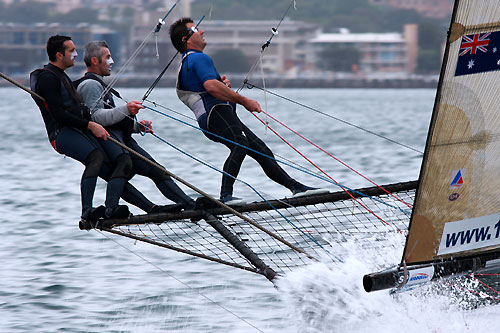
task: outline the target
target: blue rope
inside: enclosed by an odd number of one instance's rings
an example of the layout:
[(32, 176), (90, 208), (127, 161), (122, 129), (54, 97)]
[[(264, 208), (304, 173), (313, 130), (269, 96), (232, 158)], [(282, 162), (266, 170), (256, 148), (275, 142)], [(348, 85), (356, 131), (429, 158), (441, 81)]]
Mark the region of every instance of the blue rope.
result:
[(401, 211), (406, 214), (410, 214), (411, 212), (400, 207), (395, 206), (385, 202), (375, 197), (370, 196), (363, 193), (350, 188), (332, 180), (319, 175), (315, 174), (308, 170), (303, 168), (298, 167), (286, 162), (282, 161), (258, 151), (252, 149), (246, 146), (240, 144), (229, 139), (223, 137), (194, 125), (155, 109), (145, 105), (143, 105), (145, 108), (164, 116), (171, 119), (198, 130), (207, 133), (216, 137), (260, 155), (268, 158), (302, 172), (327, 182), (335, 185), (341, 188), (371, 199), (387, 206)]
[[(260, 197), (264, 201), (275, 211), (284, 219), (296, 229), (300, 231), (304, 235), (317, 245), (328, 253), (331, 254), (331, 253), (324, 248), (321, 244), (310, 235), (304, 232), (301, 228), (297, 226), (290, 220), (286, 217), (275, 207), (258, 191), (250, 184), (229, 174), (224, 171), (217, 168), (209, 164), (189, 153), (183, 150), (172, 144), (158, 135), (153, 133), (151, 134), (164, 143), (175, 149), (175, 150), (208, 167), (211, 169), (223, 174), (231, 177), (238, 181), (239, 181), (246, 185)], [(341, 262), (344, 262), (339, 258), (332, 254), (334, 258), (335, 259)]]

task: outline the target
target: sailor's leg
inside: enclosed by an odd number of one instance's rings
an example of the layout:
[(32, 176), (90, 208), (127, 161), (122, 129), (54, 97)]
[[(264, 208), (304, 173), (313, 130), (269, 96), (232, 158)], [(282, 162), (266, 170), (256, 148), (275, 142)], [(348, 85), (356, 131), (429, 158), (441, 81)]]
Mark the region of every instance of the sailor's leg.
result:
[[(106, 207), (106, 215), (109, 217), (122, 217), (120, 215), (127, 215), (123, 206), (124, 214), (113, 214), (118, 209), (119, 199), (123, 192), (124, 187), (127, 182), (132, 170), (132, 161), (130, 156), (127, 151), (115, 144), (109, 140), (103, 140), (99, 139), (100, 144), (111, 161), (112, 167), (112, 171), (107, 185), (105, 205)], [(114, 137), (117, 140), (123, 143), (123, 131), (110, 131), (110, 135)], [(128, 208), (126, 210), (128, 213)]]
[(127, 202), (141, 209), (147, 213), (149, 213), (155, 205), (147, 198), (136, 188), (131, 184), (127, 182), (124, 187), (121, 197)]
[[(127, 202), (141, 209), (146, 212), (150, 212), (152, 207), (155, 205), (131, 184), (127, 182), (124, 187), (121, 197), (123, 199)], [(101, 167), (100, 177), (107, 182), (110, 180), (111, 175), (113, 171), (113, 165), (106, 154), (104, 157), (104, 162)], [(133, 177), (133, 172), (129, 177), (129, 179)]]
[[(133, 170), (134, 173), (145, 176), (153, 180), (156, 186), (165, 197), (176, 203), (182, 204), (186, 208), (194, 209), (194, 200), (185, 194), (182, 190), (166, 173), (151, 165), (136, 156), (132, 154)], [(127, 140), (127, 145), (135, 151), (147, 158), (157, 163), (143, 148), (139, 146), (135, 140), (131, 138), (132, 139)]]
[(269, 178), (293, 191), (293, 188), (299, 183), (289, 176), (286, 172), (276, 161), (272, 152), (263, 141), (259, 138), (248, 128), (243, 123), (242, 125), (243, 131), (249, 142), (249, 147), (254, 151), (248, 151), (248, 155), (255, 159)]
[(80, 187), (81, 187), (82, 214), (88, 209), (92, 207), (92, 203), (97, 179), (102, 165), (104, 156), (96, 140), (89, 133), (85, 133), (75, 128), (69, 127), (64, 127), (61, 130), (56, 139), (56, 147), (59, 152), (74, 159), (79, 161), (86, 166), (82, 175)]
[(231, 142), (216, 137), (212, 135), (207, 135), (211, 140), (222, 143), (230, 149), (230, 153), (224, 164), (223, 171), (226, 173), (222, 175), (221, 196), (232, 195), (234, 182), (239, 173), (243, 161), (247, 153), (247, 149), (244, 147), (248, 145), (248, 141), (241, 126), (241, 123), (234, 112), (231, 106), (227, 105), (220, 105), (213, 108), (208, 119), (208, 129), (210, 132), (222, 137), (231, 141)]

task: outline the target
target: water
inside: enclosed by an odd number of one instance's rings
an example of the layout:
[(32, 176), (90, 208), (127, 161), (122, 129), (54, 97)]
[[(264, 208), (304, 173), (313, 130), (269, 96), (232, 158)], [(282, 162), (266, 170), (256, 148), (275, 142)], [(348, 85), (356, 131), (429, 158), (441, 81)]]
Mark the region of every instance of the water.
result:
[[(400, 260), (403, 240), (397, 235), (392, 241), (400, 247), (395, 251), (389, 246), (386, 258), (375, 257), (352, 243), (347, 259), (340, 269), (333, 269), (320, 264), (292, 274), (281, 281), (279, 289), (257, 275), (175, 253), (171, 251), (95, 232), (80, 231), (77, 226), (80, 211), (79, 182), (83, 168), (79, 163), (55, 153), (47, 142), (45, 131), (38, 109), (27, 94), (16, 88), (0, 88), (0, 118), (3, 125), (0, 166), (0, 212), (2, 241), (0, 247), (0, 332), (7, 332), (287, 332), (393, 332), (403, 330), (411, 332), (482, 332), (499, 330), (499, 305), (470, 309), (463, 305), (463, 299), (430, 289), (393, 296), (385, 292), (366, 294), (361, 285), (362, 275), (384, 266), (394, 265)], [(277, 92), (334, 116), (423, 151), (435, 90), (300, 90), (284, 89)], [(269, 96), (266, 108), (276, 117), (352, 167), (381, 184), (417, 179), (421, 161), (421, 155), (311, 111)], [(228, 152), (222, 145), (210, 142), (197, 130), (145, 109), (139, 118), (152, 120), (157, 134), (175, 146), (220, 168)], [(141, 145), (170, 170), (209, 193), (217, 194), (221, 176), (151, 136), (137, 137)], [(280, 126), (271, 123), (278, 131), (340, 183), (353, 187), (369, 185), (366, 181)], [(250, 114), (240, 110), (239, 115), (277, 154), (296, 163), (308, 164)], [(276, 197), (288, 195), (288, 191), (269, 181), (254, 161), (249, 159), (244, 162), (240, 177), (263, 193)], [(150, 98), (188, 116), (192, 115), (177, 99), (172, 89), (156, 89)], [(285, 166), (295, 178), (309, 185), (338, 190), (335, 185)], [(138, 177), (132, 182), (156, 203), (167, 204), (151, 182)], [(250, 200), (257, 197), (246, 185), (237, 182), (234, 194)], [(146, 89), (120, 89), (121, 94), (129, 99), (140, 98)], [(104, 199), (104, 183), (99, 181), (94, 204), (101, 204)], [(262, 92), (251, 90), (242, 93), (259, 99), (264, 107)], [(172, 114), (190, 123), (194, 121)]]

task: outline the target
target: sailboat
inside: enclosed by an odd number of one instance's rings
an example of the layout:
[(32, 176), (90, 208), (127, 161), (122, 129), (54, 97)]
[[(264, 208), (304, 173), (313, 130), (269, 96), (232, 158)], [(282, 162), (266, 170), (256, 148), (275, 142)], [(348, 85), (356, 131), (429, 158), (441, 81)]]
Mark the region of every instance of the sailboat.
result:
[(407, 288), (439, 278), (490, 271), (498, 271), (500, 267), (500, 122), (498, 100), (500, 93), (500, 7), (497, 0), (456, 0), (448, 35), (437, 93), (408, 232), (401, 262), (397, 267), (380, 272), (368, 274), (363, 277), (363, 286), (367, 292), (391, 288)]

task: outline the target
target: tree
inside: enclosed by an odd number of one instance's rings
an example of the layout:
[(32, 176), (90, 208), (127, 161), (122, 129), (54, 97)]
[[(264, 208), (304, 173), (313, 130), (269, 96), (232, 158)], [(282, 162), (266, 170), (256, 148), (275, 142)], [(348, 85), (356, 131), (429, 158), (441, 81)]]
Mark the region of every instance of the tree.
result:
[(238, 49), (221, 49), (213, 54), (211, 57), (219, 72), (245, 73), (250, 69), (250, 65), (243, 52)]
[(419, 24), (419, 44), (418, 63), (417, 67), (419, 72), (438, 72), (441, 64), (441, 53), (445, 40), (445, 36), (444, 29), (433, 22), (427, 21)]
[(320, 53), (320, 58), (318, 62), (318, 67), (322, 69), (335, 71), (340, 72), (351, 72), (354, 64), (359, 66), (361, 56), (360, 51), (356, 48), (352, 46), (341, 46), (333, 44), (325, 47)]

